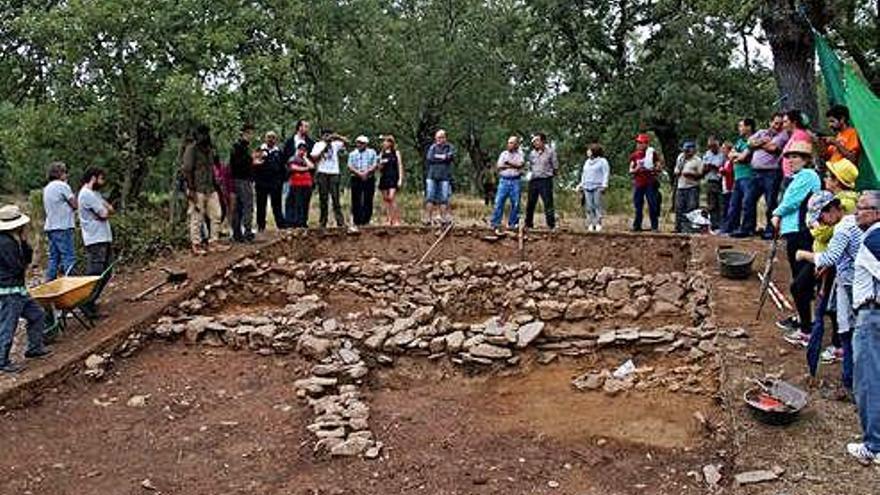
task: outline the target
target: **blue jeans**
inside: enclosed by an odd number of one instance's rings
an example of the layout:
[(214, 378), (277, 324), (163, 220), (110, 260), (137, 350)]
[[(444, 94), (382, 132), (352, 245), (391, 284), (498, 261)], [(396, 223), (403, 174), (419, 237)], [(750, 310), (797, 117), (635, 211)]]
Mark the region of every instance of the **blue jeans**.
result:
[(655, 231), (659, 230), (659, 223), (660, 205), (658, 189), (655, 185), (649, 185), (644, 187), (633, 187), (633, 202), (635, 211), (635, 215), (632, 228), (637, 231), (642, 230), (644, 204), (647, 200), (651, 229)]
[(430, 204), (443, 205), (448, 205), (451, 197), (451, 182), (443, 180), (426, 179), (426, 202)]
[(755, 170), (752, 177), (750, 194), (746, 197), (745, 202), (741, 231), (749, 234), (754, 233), (757, 223), (757, 205), (759, 200), (763, 195), (766, 208), (766, 229), (770, 229), (770, 219), (772, 216), (772, 211), (776, 208), (780, 183), (778, 171), (774, 170)]
[(863, 440), (867, 448), (874, 453), (880, 453), (880, 309), (863, 309), (858, 312), (855, 329), (852, 338), (854, 373), (854, 393), (863, 434)]
[(45, 277), (46, 282), (56, 279), (60, 268), (61, 275), (66, 275), (76, 262), (74, 242), (74, 229), (68, 229), (66, 230), (54, 230), (46, 232), (48, 240), (48, 259)]
[(750, 196), (752, 188), (752, 178), (742, 178), (735, 181), (727, 213), (727, 224), (724, 229), (727, 232), (735, 232), (739, 230), (742, 222), (743, 208), (746, 199)]
[(29, 296), (14, 294), (0, 296), (0, 367), (5, 366), (9, 363), (9, 354), (19, 319), (23, 317), (27, 323), (27, 338), (28, 344), (26, 352), (31, 353), (41, 352), (43, 350), (44, 312), (40, 306)]
[(511, 203), (511, 208), (508, 223), (509, 228), (514, 228), (518, 226), (521, 194), (521, 185), (519, 177), (501, 177), (497, 189), (491, 223), (492, 227), (496, 228), (500, 227), (502, 221), (505, 203), (509, 199)]

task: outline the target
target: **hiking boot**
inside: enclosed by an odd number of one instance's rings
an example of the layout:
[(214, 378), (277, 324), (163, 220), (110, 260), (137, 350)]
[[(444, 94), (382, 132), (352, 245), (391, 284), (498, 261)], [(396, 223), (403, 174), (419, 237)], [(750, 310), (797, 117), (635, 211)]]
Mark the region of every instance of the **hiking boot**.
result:
[(810, 334), (805, 334), (798, 330), (784, 334), (784, 340), (792, 345), (799, 346), (804, 348), (808, 347), (810, 338)]
[(11, 374), (17, 374), (25, 370), (25, 366), (11, 361), (0, 367), (0, 372)]
[(846, 448), (849, 455), (853, 457), (861, 463), (866, 464), (874, 463), (875, 464), (880, 464), (880, 454), (870, 451), (864, 443), (849, 443)]
[(24, 354), (25, 358), (34, 359), (38, 359), (50, 356), (54, 352), (48, 348), (44, 348), (38, 351), (29, 351)]
[(796, 316), (791, 316), (787, 318), (776, 322), (776, 325), (779, 329), (789, 333), (796, 331), (799, 331), (800, 327), (799, 321)]
[(821, 352), (820, 358), (822, 363), (829, 364), (837, 362), (842, 360), (843, 354), (843, 350), (839, 348), (833, 346), (829, 346)]

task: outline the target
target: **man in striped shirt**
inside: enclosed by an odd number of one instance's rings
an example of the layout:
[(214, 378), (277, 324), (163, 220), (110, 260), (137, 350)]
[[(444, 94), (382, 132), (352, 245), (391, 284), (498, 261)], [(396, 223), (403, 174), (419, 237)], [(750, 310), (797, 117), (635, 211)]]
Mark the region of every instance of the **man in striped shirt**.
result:
[(863, 441), (859, 443), (851, 443), (847, 445), (847, 452), (861, 462), (873, 462), (880, 465), (880, 190), (864, 191), (859, 199), (856, 212), (858, 225), (865, 231), (863, 242), (856, 256), (853, 283), (853, 307), (857, 312), (856, 324), (852, 341), (854, 356), (854, 392), (863, 434)]

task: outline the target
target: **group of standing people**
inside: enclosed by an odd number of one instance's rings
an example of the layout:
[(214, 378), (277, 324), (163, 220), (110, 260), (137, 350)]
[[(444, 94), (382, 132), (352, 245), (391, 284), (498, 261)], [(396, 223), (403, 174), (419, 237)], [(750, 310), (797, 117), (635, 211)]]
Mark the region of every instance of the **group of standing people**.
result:
[(182, 146), (180, 158), (182, 175), (188, 200), (189, 232), (193, 252), (197, 254), (228, 248), (218, 242), (222, 230), (228, 230), (234, 242), (249, 242), (254, 240), (253, 213), (256, 209), (256, 231), (261, 232), (266, 229), (268, 207), (270, 204), (277, 229), (307, 228), (313, 191), (317, 187), (319, 207), (319, 228), (327, 228), (331, 206), (337, 227), (347, 227), (340, 203), (341, 168), (340, 163), (343, 154), (347, 153), (347, 169), (350, 175), (351, 207), (350, 232), (370, 223), (373, 215), (373, 198), (377, 187), (381, 191), (388, 225), (399, 225), (401, 221), (396, 196), (404, 181), (404, 163), (394, 136), (382, 136), (380, 152), (371, 148), (368, 136), (358, 136), (354, 141), (354, 148), (348, 151), (349, 142), (346, 137), (326, 129), (317, 141), (311, 137), (309, 121), (298, 121), (294, 134), (280, 147), (277, 134), (271, 131), (266, 133), (263, 142), (254, 147), (255, 129), (250, 123), (243, 126), (238, 140), (233, 144), (228, 165), (221, 161), (211, 140), (209, 127), (202, 125), (196, 128), (191, 139)]

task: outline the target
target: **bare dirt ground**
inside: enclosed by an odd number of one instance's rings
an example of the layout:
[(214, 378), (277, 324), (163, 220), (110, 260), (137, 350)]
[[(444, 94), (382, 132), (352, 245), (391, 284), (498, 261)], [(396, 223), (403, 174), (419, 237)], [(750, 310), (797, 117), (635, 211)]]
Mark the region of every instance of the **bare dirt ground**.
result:
[[(738, 487), (735, 493), (771, 495), (786, 493), (802, 495), (816, 495), (838, 493), (868, 495), (880, 492), (880, 466), (863, 467), (848, 457), (845, 451), (846, 443), (860, 440), (860, 432), (854, 404), (831, 400), (831, 391), (840, 384), (840, 364), (821, 365), (819, 377), (823, 385), (811, 388), (807, 381), (807, 370), (804, 350), (786, 343), (773, 321), (788, 315), (777, 311), (769, 300), (766, 305), (760, 321), (755, 321), (760, 284), (756, 276), (746, 281), (725, 280), (712, 270), (715, 246), (732, 243), (730, 239), (702, 238), (700, 247), (696, 249), (708, 273), (713, 273), (713, 311), (718, 326), (739, 326), (747, 329), (751, 337), (743, 342), (729, 342), (723, 354), (727, 379), (723, 385), (730, 412), (737, 450), (735, 472), (782, 467), (785, 471), (778, 482)], [(811, 402), (798, 422), (788, 426), (780, 427), (766, 426), (756, 421), (741, 400), (750, 378), (760, 377), (767, 373), (781, 373), (784, 378), (808, 390)], [(753, 240), (735, 242), (740, 249), (759, 254), (754, 267), (762, 271), (770, 243)], [(774, 274), (777, 285), (790, 298), (787, 289), (790, 274), (784, 259), (779, 256)]]
[[(433, 494), (548, 493), (586, 495), (707, 493), (700, 469), (709, 462), (722, 465), (722, 492), (748, 494), (875, 494), (880, 486), (880, 469), (864, 468), (846, 458), (843, 446), (859, 434), (853, 406), (823, 398), (820, 390), (813, 391), (811, 405), (799, 422), (785, 428), (759, 425), (739, 401), (748, 378), (780, 370), (796, 383), (803, 383), (803, 354), (783, 341), (773, 325), (774, 309), (755, 322), (758, 281), (730, 282), (714, 275), (714, 239), (702, 239), (693, 244), (670, 236), (537, 234), (530, 241), (527, 258), (539, 264), (581, 267), (634, 266), (647, 271), (685, 270), (692, 256), (712, 276), (713, 314), (718, 325), (747, 328), (750, 339), (722, 342), (725, 374), (720, 397), (645, 391), (612, 396), (578, 393), (571, 388), (570, 379), (597, 365), (617, 364), (628, 355), (611, 352), (539, 365), (531, 354), (518, 367), (474, 374), (443, 361), (407, 358), (371, 377), (367, 389), (373, 428), (385, 444), (382, 458), (371, 461), (315, 457), (307, 427), (311, 414), (295, 394), (291, 382), (306, 373), (307, 363), (295, 355), (264, 357), (250, 352), (154, 341), (130, 359), (119, 359), (108, 380), (97, 384), (69, 374), (26, 395), (35, 402), (22, 409), (7, 409), (0, 418), (0, 435), (6, 447), (0, 452), (0, 494), (140, 494), (152, 492), (182, 494), (250, 493), (333, 494), (429, 493)], [(158, 273), (129, 273), (118, 278), (104, 306), (111, 316), (93, 331), (72, 330), (56, 346), (56, 355), (31, 367), (24, 381), (52, 371), (128, 325), (156, 314), (183, 291), (170, 292), (135, 306), (123, 300), (162, 277)], [(384, 234), (364, 234), (351, 250), (344, 235), (311, 236), (292, 251), (287, 243), (268, 247), (269, 256), (359, 258), (379, 257), (396, 262), (415, 260), (433, 241), (433, 236), (415, 228)], [(440, 256), (518, 262), (521, 256), (515, 239), (473, 243), (461, 232), (445, 242)], [(195, 261), (184, 255), (160, 263), (187, 267), (198, 283), (247, 251)], [(761, 485), (738, 487), (730, 481), (736, 472), (783, 467), (782, 479)], [(364, 300), (342, 290), (328, 298), (330, 315), (363, 310)], [(731, 434), (729, 442), (710, 438), (694, 419), (694, 412), (721, 422)], [(839, 366), (824, 366), (822, 376), (829, 384), (838, 379)], [(148, 395), (143, 408), (126, 405), (134, 395)], [(766, 243), (748, 240), (737, 245), (761, 252)], [(225, 309), (258, 314), (259, 305)], [(644, 356), (645, 364), (674, 365)], [(787, 271), (781, 263), (776, 282), (782, 282)], [(0, 386), (13, 390), (17, 384), (4, 381)]]

